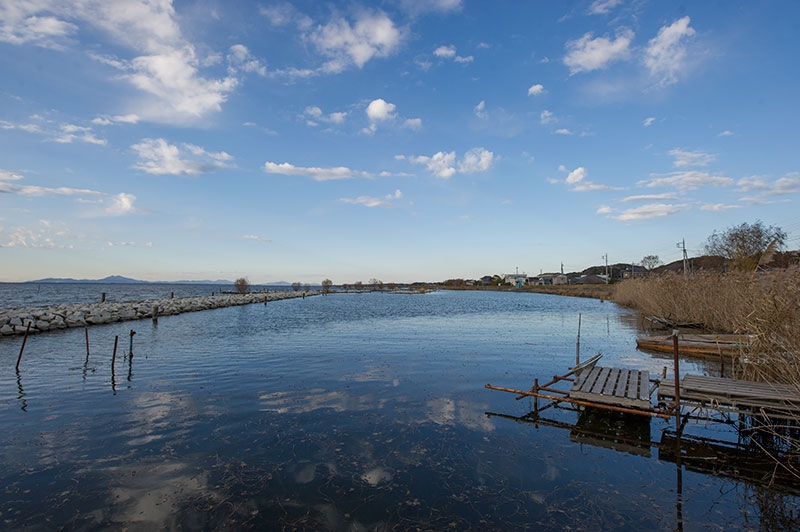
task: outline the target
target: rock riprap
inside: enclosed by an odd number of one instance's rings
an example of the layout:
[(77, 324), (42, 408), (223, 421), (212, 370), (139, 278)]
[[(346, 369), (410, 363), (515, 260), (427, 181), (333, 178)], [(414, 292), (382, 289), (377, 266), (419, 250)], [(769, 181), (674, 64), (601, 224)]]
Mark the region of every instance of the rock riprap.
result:
[[(158, 306), (158, 316), (168, 316), (182, 313), (258, 303), (300, 297), (305, 295), (301, 292), (261, 292), (246, 294), (224, 294), (220, 295), (121, 302), (82, 303), (76, 304), (7, 309), (0, 309), (0, 335), (5, 336), (24, 334), (31, 323), (30, 333), (132, 320), (152, 318), (153, 307)], [(318, 291), (305, 292), (306, 296), (319, 294)]]

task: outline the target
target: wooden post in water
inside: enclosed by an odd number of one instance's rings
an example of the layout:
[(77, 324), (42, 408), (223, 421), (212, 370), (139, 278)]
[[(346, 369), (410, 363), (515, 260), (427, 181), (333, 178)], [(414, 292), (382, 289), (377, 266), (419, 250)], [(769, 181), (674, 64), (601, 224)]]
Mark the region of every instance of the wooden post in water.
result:
[(152, 308), (152, 320), (153, 324), (157, 324), (158, 322), (158, 305), (153, 305)]
[(115, 336), (115, 341), (114, 348), (112, 356), (112, 371), (113, 373), (115, 361), (117, 348), (118, 342), (118, 336)]
[(86, 362), (84, 363), (88, 364), (89, 354), (90, 356), (89, 342), (88, 331), (88, 327), (85, 327), (85, 331), (86, 351)]
[[(534, 410), (537, 414), (538, 416), (538, 396), (534, 396)], [(534, 385), (534, 392), (538, 394), (539, 393), (538, 378), (535, 378)]]
[(32, 324), (32, 320), (28, 320), (28, 324), (23, 341), (18, 358), (16, 365), (16, 369), (17, 373), (19, 371), (19, 367), (28, 335), (29, 332)]
[(672, 335), (673, 339), (673, 345), (674, 377), (674, 390), (675, 398), (676, 420), (676, 435), (679, 439), (680, 435), (681, 415), (679, 381), (679, 356), (678, 333), (678, 329), (673, 329)]
[(578, 330), (576, 346), (576, 361), (575, 363), (577, 367), (580, 363), (580, 357), (579, 353), (580, 347), (580, 342), (581, 320), (581, 315), (579, 312), (579, 319)]
[(107, 293), (103, 292), (101, 294), (101, 302), (105, 302), (106, 300), (106, 294)]
[(171, 292), (170, 297), (170, 299), (173, 299), (174, 297), (174, 292), (175, 291)]
[(132, 352), (133, 346), (133, 336), (137, 333), (133, 330), (130, 330), (130, 338), (129, 357), (130, 357), (132, 358), (133, 354), (133, 350)]

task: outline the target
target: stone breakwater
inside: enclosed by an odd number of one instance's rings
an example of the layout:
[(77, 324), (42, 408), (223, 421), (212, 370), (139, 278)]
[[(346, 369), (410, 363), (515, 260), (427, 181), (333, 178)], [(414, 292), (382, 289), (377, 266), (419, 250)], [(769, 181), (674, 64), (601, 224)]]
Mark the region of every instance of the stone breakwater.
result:
[[(0, 335), (5, 336), (24, 334), (31, 323), (30, 333), (36, 333), (45, 331), (110, 323), (122, 321), (152, 318), (154, 306), (158, 308), (157, 315), (162, 316), (256, 303), (302, 297), (302, 292), (262, 292), (246, 294), (234, 294), (121, 302), (86, 303), (10, 309), (0, 309)], [(317, 295), (319, 291), (309, 291), (305, 295)]]

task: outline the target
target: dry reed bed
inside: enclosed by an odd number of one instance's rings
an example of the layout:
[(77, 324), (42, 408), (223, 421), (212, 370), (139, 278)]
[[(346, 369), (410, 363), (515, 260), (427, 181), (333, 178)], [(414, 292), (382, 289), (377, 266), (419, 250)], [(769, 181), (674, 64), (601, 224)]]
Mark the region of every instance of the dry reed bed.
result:
[(673, 274), (643, 279), (628, 280), (616, 285), (614, 300), (623, 305), (636, 308), (646, 315), (654, 315), (678, 322), (702, 324), (706, 328), (723, 332), (754, 335), (755, 339), (750, 350), (738, 358), (737, 375), (742, 378), (794, 384), (800, 391), (800, 268), (790, 269), (756, 273), (735, 272), (725, 273), (704, 273), (688, 278)]

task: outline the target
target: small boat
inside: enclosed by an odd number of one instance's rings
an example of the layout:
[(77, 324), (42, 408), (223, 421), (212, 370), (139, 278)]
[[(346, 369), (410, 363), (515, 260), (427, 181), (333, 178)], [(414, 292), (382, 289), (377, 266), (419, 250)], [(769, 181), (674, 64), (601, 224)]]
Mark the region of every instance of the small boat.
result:
[[(724, 334), (683, 334), (678, 337), (679, 353), (692, 356), (710, 356), (714, 357), (723, 356), (730, 357), (749, 348), (752, 342), (752, 337), (748, 335)], [(673, 352), (673, 338), (670, 334), (637, 338), (637, 348), (648, 350)]]

